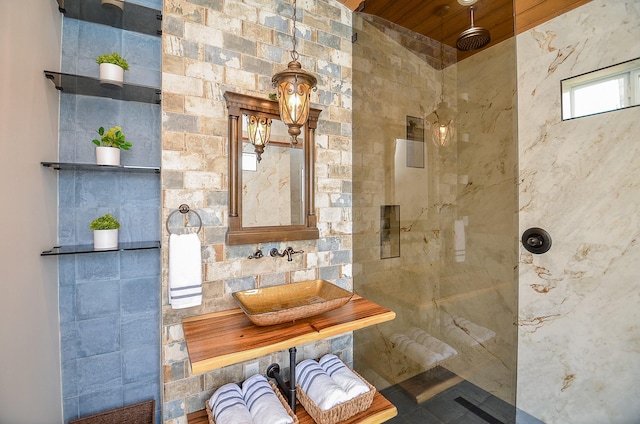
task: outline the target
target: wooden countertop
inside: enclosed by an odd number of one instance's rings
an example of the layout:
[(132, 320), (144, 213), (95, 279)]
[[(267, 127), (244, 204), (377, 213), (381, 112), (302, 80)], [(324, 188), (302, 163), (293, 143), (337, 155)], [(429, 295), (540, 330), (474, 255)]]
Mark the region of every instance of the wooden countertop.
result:
[[(397, 412), (396, 407), (385, 398), (377, 391), (370, 408), (354, 416), (347, 420), (341, 422), (340, 424), (378, 424), (384, 422), (396, 416)], [(187, 415), (188, 424), (210, 424), (205, 409)], [(299, 424), (315, 424), (313, 420), (299, 403), (296, 409), (296, 414), (299, 420)]]
[(303, 319), (294, 322), (262, 327), (254, 325), (239, 308), (183, 319), (183, 328), (193, 375), (252, 359), (285, 349), (395, 319), (395, 313), (355, 294), (352, 299), (344, 306), (317, 316)]

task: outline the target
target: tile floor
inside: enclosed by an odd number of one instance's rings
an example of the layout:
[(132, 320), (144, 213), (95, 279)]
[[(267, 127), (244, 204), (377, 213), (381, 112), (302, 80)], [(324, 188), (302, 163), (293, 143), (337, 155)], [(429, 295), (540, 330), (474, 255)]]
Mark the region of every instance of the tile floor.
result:
[(417, 404), (414, 399), (397, 386), (392, 386), (382, 390), (382, 395), (395, 405), (399, 415), (386, 423), (391, 424), (517, 424), (544, 424), (543, 422), (529, 415), (467, 381), (463, 381), (458, 384), (442, 392), (421, 404)]

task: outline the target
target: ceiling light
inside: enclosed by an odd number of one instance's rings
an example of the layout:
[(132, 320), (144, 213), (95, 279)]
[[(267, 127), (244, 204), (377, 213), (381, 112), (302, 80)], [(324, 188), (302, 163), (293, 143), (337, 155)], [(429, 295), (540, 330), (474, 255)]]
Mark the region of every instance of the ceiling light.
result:
[(475, 4), (476, 2), (477, 4), (477, 0), (457, 0), (460, 5), (465, 6), (470, 6)]
[(272, 83), (277, 90), (277, 99), (279, 103), (280, 116), (282, 120), (288, 127), (288, 132), (291, 136), (291, 144), (297, 144), (297, 137), (301, 134), (301, 129), (306, 123), (309, 115), (310, 103), (310, 91), (316, 89), (317, 79), (311, 74), (303, 70), (298, 60), (299, 55), (296, 49), (296, 0), (293, 1), (293, 49), (291, 52), (292, 61), (288, 63), (288, 68), (274, 75), (272, 79)]

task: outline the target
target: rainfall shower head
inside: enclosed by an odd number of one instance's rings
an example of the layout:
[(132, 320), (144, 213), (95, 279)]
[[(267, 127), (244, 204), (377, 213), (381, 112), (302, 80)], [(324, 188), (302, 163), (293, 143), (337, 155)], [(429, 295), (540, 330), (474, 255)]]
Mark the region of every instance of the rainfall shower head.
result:
[(457, 49), (463, 51), (467, 51), (479, 49), (487, 45), (491, 40), (489, 31), (484, 28), (474, 26), (474, 6), (470, 6), (470, 18), (471, 26), (460, 34), (456, 42)]

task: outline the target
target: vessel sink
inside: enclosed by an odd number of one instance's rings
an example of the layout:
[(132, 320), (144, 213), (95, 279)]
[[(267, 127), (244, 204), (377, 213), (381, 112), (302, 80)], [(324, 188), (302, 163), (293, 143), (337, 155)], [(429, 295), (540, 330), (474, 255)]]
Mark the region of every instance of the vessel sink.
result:
[(312, 280), (302, 282), (264, 288), (241, 291), (232, 293), (235, 300), (243, 311), (252, 322), (259, 326), (265, 326), (283, 323), (314, 316), (343, 306), (352, 298), (352, 293), (324, 280)]

